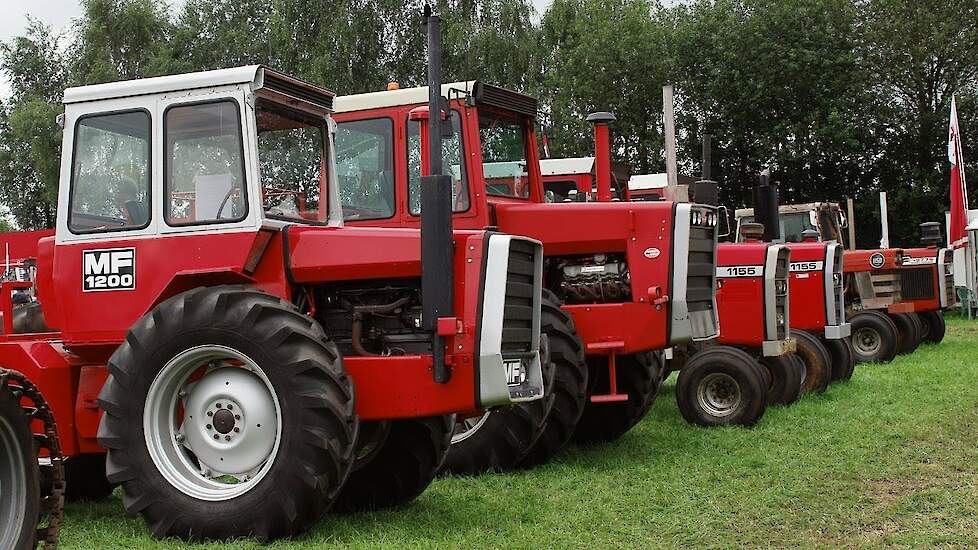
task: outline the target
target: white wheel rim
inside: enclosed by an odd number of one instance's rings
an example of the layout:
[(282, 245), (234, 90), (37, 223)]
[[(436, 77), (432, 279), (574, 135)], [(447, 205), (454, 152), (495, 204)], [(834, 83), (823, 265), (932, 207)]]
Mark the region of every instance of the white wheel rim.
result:
[(451, 440), (451, 444), (457, 444), (473, 436), (478, 430), (484, 426), (492, 411), (486, 411), (480, 416), (468, 417), (457, 422)]
[[(189, 349), (172, 358), (155, 377), (146, 398), (143, 422), (146, 447), (157, 469), (170, 484), (188, 496), (204, 501), (225, 501), (242, 495), (254, 488), (273, 466), (281, 441), (281, 411), (278, 398), (268, 378), (253, 360), (239, 351), (221, 345), (205, 345)], [(191, 375), (202, 371), (202, 377), (189, 382)]]
[(739, 407), (742, 397), (742, 393), (739, 385), (735, 379), (728, 374), (715, 372), (704, 377), (700, 382), (697, 388), (697, 399), (701, 408), (713, 417), (725, 417), (734, 413)]
[[(27, 483), (26, 464), (20, 451), (15, 429), (8, 419), (0, 417), (0, 548), (13, 548), (19, 541), (22, 526), (25, 520), (27, 501)], [(30, 529), (35, 528), (31, 524)]]

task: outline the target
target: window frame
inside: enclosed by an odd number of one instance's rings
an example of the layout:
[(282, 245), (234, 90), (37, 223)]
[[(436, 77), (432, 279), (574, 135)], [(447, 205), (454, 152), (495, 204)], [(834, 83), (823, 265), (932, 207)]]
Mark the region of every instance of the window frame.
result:
[[(468, 148), (463, 119), (463, 113), (457, 108), (449, 109), (459, 117), (459, 131), (457, 135), (461, 141), (460, 152), (460, 169), (468, 200), (466, 210), (455, 210), (453, 203), (452, 216), (459, 215), (472, 211), (473, 206), (472, 183), (468, 177)], [(412, 122), (416, 123), (419, 121), (412, 121), (409, 112), (405, 117), (407, 124), (405, 135), (405, 151), (404, 158), (405, 162), (406, 204), (406, 212), (412, 218), (420, 219), (421, 213), (414, 213), (411, 208), (411, 189), (410, 150), (411, 126)], [(421, 147), (420, 140), (420, 127), (419, 130), (419, 148)], [(421, 177), (419, 163), (419, 178)]]
[(164, 211), (162, 216), (164, 224), (171, 228), (181, 228), (222, 224), (240, 223), (248, 218), (250, 214), (250, 202), (248, 196), (250, 191), (247, 173), (248, 169), (244, 145), (244, 139), (245, 125), (241, 115), (241, 106), (237, 99), (231, 96), (223, 96), (218, 98), (169, 104), (164, 108), (161, 119), (162, 147), (162, 178), (161, 189), (164, 202), (166, 202), (169, 189), (168, 180), (169, 170), (167, 139), (168, 137), (166, 123), (167, 115), (171, 109), (176, 108), (222, 103), (232, 103), (235, 107), (237, 123), (239, 128), (238, 141), (241, 162), (242, 194), (245, 208), (241, 216), (236, 218), (196, 221), (183, 223), (171, 223), (168, 213)]
[[(393, 201), (391, 215), (383, 217), (363, 218), (346, 220), (344, 214), (344, 223), (353, 223), (365, 221), (389, 220), (397, 216), (398, 208), (398, 190), (396, 172), (397, 155), (396, 153), (397, 143), (396, 134), (397, 132), (395, 119), (391, 116), (387, 115), (379, 115), (371, 118), (345, 120), (336, 122), (338, 132), (340, 125), (385, 120), (390, 123), (390, 148), (389, 157), (392, 176), (392, 183)], [(338, 149), (334, 152), (336, 156), (337, 185), (339, 186), (339, 168)], [(340, 199), (340, 209), (343, 209), (342, 199)], [(410, 211), (409, 204), (407, 209)], [(407, 155), (411, 153), (408, 150)]]
[[(154, 118), (150, 110), (144, 107), (135, 107), (86, 114), (77, 118), (73, 124), (72, 145), (66, 226), (71, 235), (87, 235), (128, 231), (137, 231), (147, 229), (153, 223), (153, 173), (154, 169), (153, 160), (153, 150)], [(74, 210), (74, 192), (76, 187), (75, 168), (78, 150), (78, 129), (85, 119), (131, 113), (143, 113), (147, 115), (149, 123), (147, 166), (148, 181), (147, 198), (147, 220), (145, 224), (138, 226), (125, 226), (114, 228), (83, 230), (77, 230), (72, 227), (72, 222)]]
[[(532, 134), (527, 127), (525, 119), (518, 114), (490, 107), (480, 109), (477, 115), (477, 131), (479, 136), (482, 176), (486, 197), (492, 197), (496, 199), (511, 200), (527, 202), (533, 202), (535, 191), (531, 182), (531, 153), (530, 138)], [(482, 121), (483, 115), (500, 119), (510, 119), (518, 126), (522, 135), (524, 159), (526, 163), (526, 177), (527, 197), (520, 196), (496, 194), (489, 191), (489, 186), (485, 178), (485, 160), (482, 156)], [(544, 186), (546, 182), (541, 182)]]

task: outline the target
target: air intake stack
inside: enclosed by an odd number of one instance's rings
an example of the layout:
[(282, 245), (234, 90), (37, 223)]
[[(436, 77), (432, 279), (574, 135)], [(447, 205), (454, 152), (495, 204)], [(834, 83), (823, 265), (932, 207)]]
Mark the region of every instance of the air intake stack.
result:
[(760, 173), (759, 182), (754, 191), (754, 222), (764, 225), (763, 240), (769, 242), (781, 239), (778, 209), (778, 195), (777, 184), (770, 182), (770, 168), (766, 168)]

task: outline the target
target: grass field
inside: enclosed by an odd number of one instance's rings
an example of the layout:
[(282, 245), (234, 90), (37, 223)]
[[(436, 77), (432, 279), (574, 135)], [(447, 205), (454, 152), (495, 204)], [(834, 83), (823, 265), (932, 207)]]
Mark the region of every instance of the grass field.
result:
[[(436, 481), (414, 504), (398, 511), (323, 518), (317, 529), (298, 540), (275, 543), (268, 548), (548, 548), (725, 547), (743, 545), (788, 546), (978, 546), (978, 322), (952, 320), (944, 343), (925, 347), (888, 365), (861, 365), (850, 384), (832, 386), (824, 395), (807, 397), (793, 407), (770, 409), (754, 429), (699, 429), (685, 424), (675, 406), (672, 377), (646, 420), (615, 444), (587, 449), (570, 449), (553, 463), (530, 472)], [(64, 548), (219, 548), (221, 544), (195, 545), (149, 539), (140, 519), (126, 516), (117, 495), (105, 503), (69, 505), (62, 538)], [(261, 547), (250, 541), (234, 541), (234, 548)]]

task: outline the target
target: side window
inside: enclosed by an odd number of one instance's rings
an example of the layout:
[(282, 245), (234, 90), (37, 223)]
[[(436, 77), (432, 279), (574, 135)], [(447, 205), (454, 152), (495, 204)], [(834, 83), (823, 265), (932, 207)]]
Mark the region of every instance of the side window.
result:
[(150, 223), (150, 147), (151, 122), (150, 115), (143, 111), (128, 112), (91, 116), (80, 119), (76, 126), (70, 198), (69, 230), (79, 233), (144, 228)]
[[(443, 172), (453, 177), (453, 210), (458, 213), (469, 209), (469, 196), (466, 172), (463, 160), (464, 152), (459, 112), (453, 110), (451, 115), (452, 135), (442, 139)], [(419, 128), (419, 122), (408, 122), (408, 159), (409, 207), (411, 215), (419, 215), (421, 211), (420, 200), (420, 178), (421, 154)]]
[(393, 138), (393, 121), (387, 117), (367, 120), (338, 123), (335, 139), (337, 172), (341, 202), (345, 220), (383, 219), (393, 216), (395, 208)]
[(239, 111), (236, 103), (230, 100), (209, 103), (177, 106), (167, 109), (164, 116), (164, 140), (165, 217), (169, 225), (180, 225), (226, 221), (239, 221), (247, 215), (247, 200), (245, 189), (242, 140)]
[(489, 195), (528, 199), (530, 191), (527, 168), (526, 139), (526, 130), (521, 120), (504, 115), (497, 115), (490, 112), (480, 113), (479, 122), (483, 161), (483, 168), (486, 190)]

